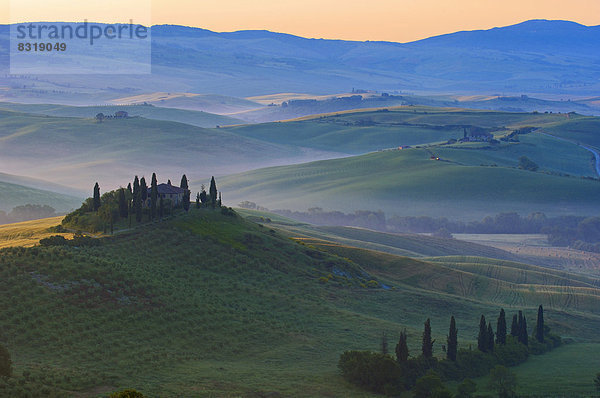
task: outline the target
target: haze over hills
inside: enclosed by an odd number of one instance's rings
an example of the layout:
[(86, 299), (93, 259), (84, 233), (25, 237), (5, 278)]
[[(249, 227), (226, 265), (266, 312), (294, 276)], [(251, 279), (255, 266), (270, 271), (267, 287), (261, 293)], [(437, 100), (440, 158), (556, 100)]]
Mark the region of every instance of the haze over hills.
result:
[[(246, 31), (218, 33), (202, 29), (170, 25), (153, 26), (152, 30), (153, 50), (152, 54), (153, 72), (151, 79), (132, 76), (86, 76), (82, 78), (67, 76), (46, 76), (38, 81), (18, 76), (0, 78), (0, 85), (32, 90), (32, 84), (37, 84), (38, 92), (43, 86), (68, 92), (111, 91), (111, 87), (127, 88), (130, 92), (120, 97), (152, 91), (208, 93), (212, 92), (241, 97), (286, 92), (307, 92), (318, 93), (346, 92), (353, 87), (393, 92), (410, 90), (421, 92), (505, 94), (536, 94), (570, 96), (593, 96), (600, 86), (598, 65), (600, 36), (600, 26), (589, 27), (566, 21), (534, 20), (511, 26), (482, 31), (460, 32), (404, 44), (385, 42), (358, 42), (335, 40), (307, 39), (286, 34), (263, 31)], [(0, 53), (5, 54), (0, 60), (7, 71), (8, 25), (0, 26)]]

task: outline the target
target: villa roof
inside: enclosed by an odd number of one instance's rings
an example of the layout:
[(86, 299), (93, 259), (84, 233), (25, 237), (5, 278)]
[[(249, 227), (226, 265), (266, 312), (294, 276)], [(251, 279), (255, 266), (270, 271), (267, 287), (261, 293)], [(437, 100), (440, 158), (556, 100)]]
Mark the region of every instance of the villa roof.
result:
[[(157, 188), (158, 194), (182, 194), (186, 191), (185, 190), (179, 187), (164, 183), (162, 183), (157, 185)], [(152, 193), (151, 192), (151, 188), (149, 186), (148, 190), (148, 194)]]

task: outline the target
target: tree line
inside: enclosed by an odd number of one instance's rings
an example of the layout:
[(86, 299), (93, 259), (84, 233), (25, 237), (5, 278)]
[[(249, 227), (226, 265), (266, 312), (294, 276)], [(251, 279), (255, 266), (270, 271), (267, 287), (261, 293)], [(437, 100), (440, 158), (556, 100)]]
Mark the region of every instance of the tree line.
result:
[[(170, 199), (159, 194), (157, 176), (153, 172), (149, 188), (144, 175), (140, 178), (136, 175), (126, 188), (121, 188), (101, 194), (98, 182), (93, 186), (93, 195), (85, 201), (79, 209), (67, 215), (63, 221), (63, 225), (73, 225), (87, 228), (93, 232), (102, 230), (106, 233), (109, 228), (113, 234), (114, 224), (122, 220), (126, 220), (130, 228), (133, 221), (137, 222), (161, 220), (166, 216), (171, 215), (175, 209), (180, 208), (187, 212), (191, 205), (190, 197), (191, 192), (186, 174), (182, 175), (179, 187), (184, 190), (180, 203), (176, 203)], [(200, 192), (196, 196), (196, 207), (221, 207), (221, 195), (217, 189), (214, 175), (211, 179), (208, 194), (203, 184)], [(172, 185), (169, 179), (167, 184)]]
[(53, 207), (47, 205), (29, 204), (14, 207), (10, 212), (0, 211), (0, 224), (4, 224), (45, 218), (57, 216), (56, 211)]
[[(514, 366), (527, 360), (529, 354), (541, 354), (561, 344), (561, 338), (551, 333), (549, 327), (545, 324), (543, 306), (539, 305), (535, 327), (530, 337), (527, 326), (527, 321), (521, 310), (514, 314), (509, 333), (507, 326), (505, 310), (501, 309), (496, 322), (496, 332), (491, 322), (487, 322), (483, 314), (480, 319), (476, 350), (458, 347), (458, 330), (455, 317), (451, 315), (447, 338), (442, 347), (444, 358), (440, 360), (434, 356), (434, 340), (432, 334), (430, 319), (425, 320), (421, 341), (421, 349), (418, 355), (411, 357), (409, 351), (407, 330), (402, 330), (394, 350), (394, 356), (390, 355), (386, 334), (382, 335), (380, 352), (360, 351), (346, 351), (341, 356), (338, 364), (344, 378), (353, 383), (368, 390), (389, 395), (394, 395), (406, 390), (413, 389), (416, 397), (452, 397), (441, 381), (462, 380), (457, 397), (469, 397), (475, 392), (470, 377), (480, 377), (493, 371), (497, 377), (511, 377), (506, 367)], [(494, 385), (500, 396), (508, 397), (514, 389), (510, 391)]]
[(288, 210), (270, 210), (249, 201), (244, 201), (238, 205), (243, 208), (254, 209), (268, 211), (297, 220), (318, 225), (329, 225), (352, 226), (367, 228), (385, 232), (410, 233), (429, 233), (443, 237), (452, 237), (452, 233), (491, 234), (544, 234), (548, 236), (548, 243), (557, 246), (569, 246), (573, 248), (590, 251), (600, 252), (600, 217), (567, 216), (547, 217), (543, 212), (535, 212), (524, 217), (515, 212), (500, 213), (494, 216), (486, 216), (482, 220), (466, 222), (426, 216), (393, 216), (388, 218), (383, 211), (374, 211), (360, 210), (353, 213), (345, 213), (338, 211), (326, 211), (319, 207), (311, 208), (304, 212)]

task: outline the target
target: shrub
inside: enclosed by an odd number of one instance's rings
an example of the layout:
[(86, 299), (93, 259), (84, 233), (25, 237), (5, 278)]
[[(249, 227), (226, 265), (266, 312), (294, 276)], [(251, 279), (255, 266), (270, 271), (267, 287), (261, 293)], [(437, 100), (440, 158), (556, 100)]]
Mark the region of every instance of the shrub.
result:
[(143, 394), (133, 389), (126, 389), (119, 392), (115, 392), (110, 395), (109, 398), (144, 398)]
[[(528, 347), (519, 342), (512, 336), (507, 336), (506, 343), (505, 345), (496, 345), (494, 351), (494, 355), (496, 358), (498, 364), (506, 366), (515, 366), (526, 361), (528, 357), (529, 353)], [(536, 345), (544, 345), (539, 343), (532, 338), (529, 342), (529, 349)]]
[(391, 395), (401, 392), (403, 383), (402, 372), (400, 368), (397, 364), (390, 356), (366, 351), (346, 351), (340, 357), (338, 365), (344, 378), (350, 382), (371, 391)]
[(9, 352), (8, 352), (7, 348), (2, 345), (0, 345), (0, 376), (7, 377), (11, 377), (12, 371), (12, 363)]
[(418, 379), (415, 386), (414, 390), (414, 394), (415, 398), (425, 398), (436, 397), (440, 398), (445, 397), (451, 397), (450, 393), (443, 384), (439, 376), (435, 372), (431, 371), (424, 376)]

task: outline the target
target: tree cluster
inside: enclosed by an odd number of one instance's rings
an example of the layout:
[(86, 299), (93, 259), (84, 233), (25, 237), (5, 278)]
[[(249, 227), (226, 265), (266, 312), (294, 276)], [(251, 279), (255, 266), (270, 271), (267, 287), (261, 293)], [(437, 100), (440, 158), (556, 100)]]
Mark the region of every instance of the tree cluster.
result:
[(56, 216), (56, 210), (50, 206), (46, 205), (27, 204), (14, 207), (8, 214), (4, 211), (0, 211), (0, 224), (18, 222), (51, 217)]
[(531, 341), (528, 336), (526, 319), (522, 311), (515, 314), (510, 334), (508, 334), (505, 310), (501, 309), (497, 320), (495, 334), (491, 322), (487, 322), (484, 315), (480, 317), (477, 350), (458, 348), (458, 331), (455, 318), (451, 317), (445, 345), (441, 348), (445, 351), (445, 358), (440, 360), (434, 356), (434, 343), (430, 319), (425, 320), (421, 341), (421, 353), (415, 357), (410, 357), (408, 347), (406, 330), (402, 330), (394, 351), (395, 361), (389, 362), (392, 358), (387, 351), (387, 335), (382, 333), (381, 352), (375, 353), (364, 351), (348, 351), (341, 355), (338, 365), (346, 379), (368, 390), (393, 395), (412, 388), (415, 397), (452, 396), (442, 383), (443, 380), (463, 380), (458, 389), (458, 397), (468, 397), (475, 392), (473, 383), (467, 378), (483, 376), (490, 373), (491, 379), (490, 386), (500, 394), (511, 394), (517, 384), (514, 375), (505, 366), (514, 366), (527, 360), (529, 353), (537, 354), (544, 351), (537, 349), (540, 344), (548, 349), (560, 344), (560, 337), (552, 335), (544, 322), (543, 306), (539, 305), (537, 322)]

